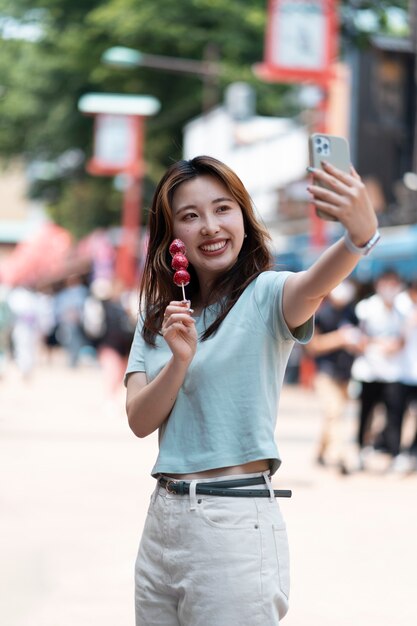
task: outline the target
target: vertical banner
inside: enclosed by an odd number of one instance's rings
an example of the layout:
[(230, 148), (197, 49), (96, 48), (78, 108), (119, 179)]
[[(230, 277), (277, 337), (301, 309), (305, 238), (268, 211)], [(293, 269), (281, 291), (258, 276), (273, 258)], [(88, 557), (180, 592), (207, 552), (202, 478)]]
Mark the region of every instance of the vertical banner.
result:
[(135, 116), (99, 113), (95, 116), (94, 139), (94, 154), (88, 165), (88, 171), (93, 174), (104, 175), (114, 175), (126, 171), (130, 167), (136, 156)]
[(95, 115), (94, 138), (94, 155), (87, 165), (87, 171), (94, 175), (114, 176), (123, 173), (125, 183), (122, 216), (121, 240), (117, 251), (116, 266), (116, 274), (127, 288), (133, 288), (138, 282), (138, 268), (141, 261), (140, 238), (142, 191), (142, 178), (144, 174), (143, 150), (144, 140), (144, 118), (156, 114), (160, 107), (160, 102), (151, 96), (139, 96), (119, 94), (86, 93), (80, 99), (77, 106), (85, 115)]
[(143, 136), (144, 116), (108, 113), (99, 113), (95, 115), (94, 136), (94, 154), (87, 166), (87, 171), (91, 174), (113, 176), (119, 174), (124, 174), (124, 188), (120, 244), (117, 250), (115, 272), (117, 277), (121, 279), (125, 286), (131, 288), (136, 284), (137, 280), (140, 237), (141, 189), (143, 170), (142, 154), (144, 137)]
[(282, 82), (299, 82), (308, 81), (320, 84), (327, 84), (331, 77), (331, 67), (337, 56), (337, 29), (338, 25), (337, 14), (337, 0), (269, 0), (268, 9), (268, 18), (265, 41), (264, 63), (255, 66), (255, 71), (259, 77), (269, 81)]

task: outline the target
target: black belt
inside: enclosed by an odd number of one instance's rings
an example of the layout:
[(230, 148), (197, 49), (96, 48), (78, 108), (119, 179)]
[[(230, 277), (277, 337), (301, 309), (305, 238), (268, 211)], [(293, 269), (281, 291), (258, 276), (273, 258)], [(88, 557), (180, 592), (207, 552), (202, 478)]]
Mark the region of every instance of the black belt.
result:
[[(265, 484), (264, 477), (258, 477), (243, 479), (234, 479), (222, 481), (197, 483), (196, 488), (196, 494), (207, 495), (212, 495), (230, 497), (269, 497), (270, 493), (268, 489), (239, 489), (239, 487), (244, 487), (261, 484)], [(160, 477), (158, 480), (160, 486), (166, 489), (167, 493), (179, 495), (187, 495), (190, 491), (190, 481), (185, 481)], [(291, 490), (274, 490), (274, 497), (285, 497), (289, 498), (292, 494)]]

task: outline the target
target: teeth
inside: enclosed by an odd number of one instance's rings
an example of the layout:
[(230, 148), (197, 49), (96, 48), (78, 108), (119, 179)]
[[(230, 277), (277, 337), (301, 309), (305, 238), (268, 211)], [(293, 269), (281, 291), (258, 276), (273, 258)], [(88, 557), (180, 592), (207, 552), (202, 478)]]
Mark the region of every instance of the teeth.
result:
[(201, 245), (201, 249), (204, 251), (209, 251), (207, 252), (216, 251), (221, 249), (226, 246), (226, 241), (222, 241), (214, 244), (202, 246)]

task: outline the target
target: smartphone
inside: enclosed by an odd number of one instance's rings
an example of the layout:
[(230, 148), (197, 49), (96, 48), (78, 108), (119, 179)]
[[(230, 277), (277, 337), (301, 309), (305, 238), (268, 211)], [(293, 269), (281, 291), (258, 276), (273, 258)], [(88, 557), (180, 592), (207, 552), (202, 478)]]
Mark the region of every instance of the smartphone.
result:
[[(315, 168), (322, 169), (321, 161), (325, 160), (339, 169), (345, 172), (349, 173), (351, 164), (349, 146), (348, 142), (345, 138), (321, 133), (314, 133), (309, 138), (309, 145), (310, 165)], [(316, 209), (316, 213), (320, 218), (332, 221), (337, 221), (336, 219), (320, 209)]]

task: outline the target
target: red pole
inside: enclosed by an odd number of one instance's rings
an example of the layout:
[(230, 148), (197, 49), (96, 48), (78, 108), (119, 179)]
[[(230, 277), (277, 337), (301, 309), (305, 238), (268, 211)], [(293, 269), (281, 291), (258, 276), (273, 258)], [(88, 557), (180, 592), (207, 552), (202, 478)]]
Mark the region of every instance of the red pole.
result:
[(142, 190), (143, 164), (142, 160), (143, 146), (143, 116), (132, 116), (132, 157), (131, 166), (127, 168), (126, 175), (127, 183), (124, 193), (122, 213), (122, 233), (116, 261), (116, 275), (127, 288), (133, 288), (137, 281), (137, 259), (140, 254), (139, 246), (140, 238)]
[[(324, 220), (317, 216), (313, 203), (309, 207), (310, 223), (310, 242), (313, 247), (323, 247), (326, 243), (326, 224)], [(327, 85), (322, 87), (323, 96), (317, 108), (317, 117), (314, 126), (313, 132), (322, 133), (326, 133), (327, 129), (327, 122), (329, 102), (329, 90)]]

